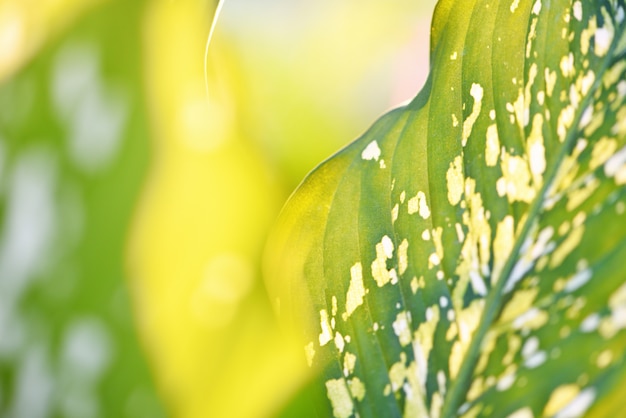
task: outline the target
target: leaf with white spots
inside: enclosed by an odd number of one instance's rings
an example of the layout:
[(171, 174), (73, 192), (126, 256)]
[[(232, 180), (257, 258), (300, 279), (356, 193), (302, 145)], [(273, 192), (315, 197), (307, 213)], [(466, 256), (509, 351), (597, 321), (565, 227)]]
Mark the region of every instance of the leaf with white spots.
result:
[[(424, 89), (409, 105), (386, 114), (363, 136), (313, 171), (287, 204), (270, 246), (268, 287), (281, 302), (282, 313), (316, 343), (313, 365), (329, 395), (328, 408), (337, 416), (381, 417), (572, 416), (616, 416), (621, 410), (620, 388), (626, 383), (626, 289), (622, 260), (626, 255), (626, 42), (625, 1), (440, 0), (432, 29), (431, 74)], [(339, 334), (342, 344), (327, 344)], [(352, 379), (359, 379), (358, 391), (353, 391)], [(335, 300), (339, 309), (329, 316)]]

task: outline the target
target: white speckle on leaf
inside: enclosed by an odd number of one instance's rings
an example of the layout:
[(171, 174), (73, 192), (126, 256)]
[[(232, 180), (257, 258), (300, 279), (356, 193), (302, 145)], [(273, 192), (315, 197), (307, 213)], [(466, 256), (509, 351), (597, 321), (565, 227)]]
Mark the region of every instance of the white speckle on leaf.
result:
[(585, 110), (582, 115), (579, 125), (580, 128), (582, 129), (589, 125), (589, 124), (592, 120), (593, 113), (593, 109), (592, 105), (589, 105)]
[(507, 215), (498, 223), (493, 244), (493, 254), (494, 258), (493, 263), (492, 284), (495, 284), (500, 278), (502, 270), (509, 256), (513, 249), (514, 241), (510, 238), (514, 237), (514, 220), (511, 215)]
[(560, 141), (562, 142), (565, 140), (568, 130), (573, 124), (576, 113), (576, 109), (573, 105), (569, 105), (564, 107), (559, 114), (557, 122), (557, 134)]
[(626, 163), (626, 146), (617, 152), (611, 157), (606, 161), (604, 168), (605, 175), (608, 177), (614, 177), (621, 169)]
[(358, 377), (354, 377), (348, 381), (348, 385), (351, 393), (353, 397), (360, 401), (364, 399), (366, 391), (365, 385), (361, 381)]
[(606, 367), (612, 363), (613, 359), (613, 355), (612, 350), (608, 349), (599, 354), (596, 360), (596, 365), (601, 369)]
[(363, 281), (362, 264), (358, 262), (350, 268), (350, 273), (351, 279), (346, 298), (346, 319), (361, 305), (362, 305), (365, 292)]
[(493, 124), (488, 127), (486, 136), (485, 157), (486, 165), (492, 167), (497, 164), (500, 151), (500, 145), (497, 128), (497, 124)]
[(408, 202), (408, 211), (409, 215), (411, 215), (419, 212), (419, 215), (424, 219), (428, 219), (430, 216), (430, 209), (428, 206), (425, 193), (421, 191), (419, 191), (416, 196), (412, 197)]
[(398, 268), (400, 274), (404, 274), (408, 267), (408, 251), (409, 243), (407, 239), (404, 239), (401, 243), (398, 249)]
[(545, 351), (540, 351), (536, 353), (535, 353), (525, 360), (524, 364), (527, 368), (532, 369), (538, 367), (543, 364), (544, 364), (547, 359), (547, 355)]
[(504, 391), (508, 390), (514, 383), (516, 379), (516, 377), (515, 373), (510, 373), (505, 375), (499, 379), (496, 385), (497, 390), (501, 392)]
[(626, 97), (626, 80), (621, 80), (617, 85), (617, 91), (620, 98)]
[(320, 312), (320, 322), (321, 332), (319, 336), (319, 343), (321, 347), (325, 345), (332, 340), (332, 332), (329, 320), (328, 313), (324, 308)]
[(605, 26), (596, 30), (595, 35), (595, 54), (601, 57), (607, 54), (609, 50), (611, 43), (613, 39), (613, 29)]
[(392, 223), (395, 223), (397, 220), (399, 216), (399, 204), (395, 204), (391, 212), (392, 219)]
[(449, 321), (454, 321), (455, 317), (455, 311), (451, 309), (447, 313), (447, 317)]
[(531, 356), (538, 350), (539, 346), (539, 339), (535, 336), (534, 336), (527, 339), (522, 348), (522, 357), (527, 358)]
[(434, 312), (432, 307), (430, 307), (426, 309), (426, 314), (425, 312), (426, 319), (427, 321), (431, 321), (434, 317)]
[(370, 143), (367, 146), (363, 151), (361, 155), (362, 159), (365, 160), (374, 160), (378, 161), (380, 157), (381, 153), (381, 149), (380, 149), (378, 144), (375, 140)]
[(575, 75), (574, 58), (573, 54), (570, 52), (569, 54), (562, 57), (560, 63), (560, 68), (563, 76), (565, 77), (569, 77)]
[(482, 105), (482, 100), (484, 91), (481, 85), (476, 83), (473, 83), (470, 89), (470, 94), (474, 100), (472, 112), (465, 120), (463, 124), (462, 141), (462, 146), (465, 146), (472, 132), (473, 126), (477, 119), (481, 111)]
[(535, 416), (530, 407), (525, 407), (523, 408), (518, 410), (505, 418), (534, 418)]
[(404, 311), (397, 314), (396, 319), (392, 324), (394, 331), (395, 335), (398, 336), (400, 344), (403, 346), (407, 346), (411, 341), (411, 332), (409, 324), (410, 322), (410, 313)]
[(465, 233), (464, 233), (462, 225), (460, 223), (456, 223), (455, 226), (455, 230), (457, 234), (457, 238), (459, 243), (463, 243), (465, 238)]
[(469, 273), (470, 278), (473, 290), (477, 294), (481, 296), (487, 296), (487, 289), (484, 280), (481, 275), (477, 272), (472, 269)]
[(540, 12), (542, 7), (542, 3), (541, 0), (537, 0), (533, 6), (532, 13), (536, 15), (539, 15)]
[(333, 416), (336, 418), (348, 418), (352, 415), (354, 407), (348, 388), (344, 379), (340, 378), (341, 379), (333, 379), (329, 380), (325, 383), (327, 391), (327, 396), (331, 403), (333, 410)]
[(582, 332), (587, 333), (596, 331), (600, 325), (601, 319), (600, 315), (597, 313), (593, 313), (588, 316), (581, 322), (580, 329)]
[(533, 307), (524, 313), (518, 316), (513, 322), (513, 328), (520, 329), (526, 324), (533, 321), (535, 319), (540, 315), (542, 311), (537, 308)]
[(506, 293), (510, 292), (515, 286), (533, 266), (533, 263), (529, 261), (524, 258), (522, 258), (515, 264), (511, 272), (508, 280), (503, 291)]
[(546, 168), (545, 150), (543, 134), (542, 130), (543, 126), (543, 116), (539, 113), (534, 116), (532, 126), (531, 132), (528, 138), (529, 161), (530, 169), (533, 179), (535, 187), (540, 188), (542, 184), (542, 176)]
[(578, 289), (587, 283), (592, 277), (592, 271), (587, 268), (575, 274), (565, 285), (564, 291), (568, 292), (572, 292)]
[(380, 288), (391, 281), (397, 282), (397, 275), (394, 269), (390, 270), (387, 270), (386, 260), (393, 258), (394, 244), (386, 234), (382, 239), (380, 243), (377, 243), (375, 247), (376, 251), (376, 259), (372, 262), (371, 267), (372, 275)]
[(353, 373), (356, 364), (357, 358), (355, 354), (348, 352), (346, 352), (344, 356), (343, 367), (343, 372), (346, 377)]
[(593, 403), (596, 397), (596, 393), (594, 388), (586, 388), (579, 393), (575, 398), (557, 413), (553, 418), (575, 418), (583, 416), (587, 410)]
[(335, 345), (340, 353), (343, 352), (345, 346), (345, 342), (343, 337), (340, 332), (337, 332), (334, 339)]
[(536, 194), (536, 190), (532, 185), (532, 176), (529, 164), (526, 159), (520, 156), (510, 155), (504, 151), (501, 159), (502, 177), (496, 183), (497, 191), (500, 196), (507, 196), (510, 203), (517, 201), (527, 202), (531, 202), (534, 198)]
[(573, 5), (573, 12), (574, 16), (578, 21), (582, 21), (583, 14), (582, 5), (580, 1), (575, 1)]
[(541, 90), (542, 91), (537, 92), (537, 101), (540, 106), (543, 106), (545, 102), (545, 91)]
[(394, 245), (391, 239), (386, 235), (382, 238), (381, 242), (385, 253), (385, 255), (388, 259), (392, 258), (394, 249)]
[(463, 160), (461, 156), (457, 156), (450, 164), (446, 176), (448, 192), (448, 200), (451, 205), (455, 205), (460, 202), (464, 187)]
[(446, 391), (446, 374), (441, 370), (437, 372), (437, 379), (439, 391), (442, 395), (445, 395)]

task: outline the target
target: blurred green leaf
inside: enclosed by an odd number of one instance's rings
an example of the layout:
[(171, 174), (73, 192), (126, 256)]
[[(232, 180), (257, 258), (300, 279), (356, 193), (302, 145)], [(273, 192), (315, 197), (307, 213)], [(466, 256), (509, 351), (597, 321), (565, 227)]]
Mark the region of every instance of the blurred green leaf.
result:
[(164, 415), (137, 338), (124, 271), (123, 251), (130, 218), (145, 171), (149, 153), (141, 75), (139, 22), (143, 2), (113, 1), (93, 9), (54, 42), (50, 42), (32, 61), (0, 86), (0, 211), (1, 215), (0, 258), (0, 417), (158, 417)]
[(304, 329), (307, 358), (321, 375), (318, 387), (335, 417), (456, 416), (616, 416), (624, 405), (620, 395), (626, 376), (623, 353), (626, 348), (626, 283), (621, 261), (626, 254), (626, 147), (626, 60), (625, 5), (623, 1), (442, 1), (438, 5), (432, 29), (431, 74), (427, 85), (411, 104), (386, 114), (365, 135), (316, 169), (299, 188), (285, 209), (268, 251), (268, 285), (281, 311), (296, 330)]

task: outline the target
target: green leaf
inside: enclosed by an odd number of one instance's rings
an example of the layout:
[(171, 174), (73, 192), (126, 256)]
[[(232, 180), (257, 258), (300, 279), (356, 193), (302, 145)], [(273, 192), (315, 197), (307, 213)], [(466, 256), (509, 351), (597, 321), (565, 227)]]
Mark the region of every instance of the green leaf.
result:
[[(0, 417), (164, 417), (165, 412), (154, 383), (136, 331), (124, 266), (124, 249), (127, 231), (146, 170), (150, 148), (142, 79), (140, 25), (144, 3), (121, 1), (108, 2), (81, 16), (57, 39), (52, 40), (20, 70), (0, 85)], [(31, 4), (34, 13), (38, 18), (46, 7)]]
[(321, 375), (319, 386), (327, 395), (326, 405), (335, 417), (464, 416), (616, 416), (623, 404), (620, 393), (626, 378), (623, 354), (626, 347), (626, 282), (621, 263), (626, 254), (626, 64), (625, 1), (442, 0), (436, 9), (432, 31), (431, 74), (426, 86), (413, 102), (382, 117), (366, 134), (313, 171), (286, 205), (268, 250), (268, 286), (283, 316), (304, 332), (306, 357)]

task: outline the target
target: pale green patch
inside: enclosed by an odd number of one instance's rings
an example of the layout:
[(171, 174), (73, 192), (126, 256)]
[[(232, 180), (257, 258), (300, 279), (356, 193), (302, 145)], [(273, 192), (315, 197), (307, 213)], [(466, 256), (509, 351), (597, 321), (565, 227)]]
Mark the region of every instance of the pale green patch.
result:
[(319, 335), (319, 342), (320, 346), (324, 346), (333, 339), (332, 331), (327, 310), (323, 309), (320, 312), (320, 326), (322, 331)]
[(493, 124), (488, 127), (486, 140), (485, 159), (486, 165), (491, 167), (496, 166), (500, 152), (500, 145), (497, 128), (497, 125)]
[(410, 344), (412, 340), (411, 332), (410, 327), (410, 313), (405, 311), (404, 311), (397, 314), (396, 318), (392, 325), (395, 333), (398, 338), (401, 345), (406, 346)]
[(394, 246), (393, 243), (389, 237), (385, 235), (379, 244), (378, 242), (375, 247), (376, 251), (376, 259), (372, 262), (371, 267), (372, 275), (379, 287), (381, 287), (389, 283), (394, 276), (395, 270), (387, 270), (387, 260), (393, 257)]
[(517, 9), (519, 5), (520, 0), (513, 0), (513, 2), (511, 4), (510, 9), (511, 13), (514, 13)]
[(550, 267), (553, 268), (557, 266), (562, 264), (567, 256), (578, 246), (581, 241), (585, 231), (585, 227), (581, 224), (576, 227), (571, 231), (563, 242), (557, 247), (553, 253), (549, 263)]
[(353, 397), (361, 402), (365, 397), (366, 393), (366, 389), (364, 384), (358, 377), (354, 377), (348, 381), (348, 385)]
[(457, 156), (454, 160), (450, 165), (446, 175), (448, 195), (448, 200), (451, 205), (455, 205), (460, 202), (464, 187), (463, 161), (461, 156)]
[(346, 352), (344, 357), (343, 368), (343, 372), (345, 376), (348, 376), (354, 373), (354, 369), (357, 361), (357, 358), (355, 354), (348, 352)]
[(314, 344), (312, 341), (305, 346), (305, 354), (308, 366), (310, 367), (312, 366), (315, 355), (315, 351)]
[(408, 251), (409, 243), (407, 239), (404, 239), (401, 243), (398, 248), (398, 270), (401, 275), (405, 273), (408, 267)]
[(347, 418), (351, 417), (354, 409), (354, 406), (348, 388), (344, 379), (340, 378), (341, 379), (333, 379), (326, 381), (327, 396), (331, 403), (333, 411), (333, 417), (338, 418)]
[(595, 390), (592, 388), (586, 388), (581, 391), (575, 398), (557, 412), (554, 416), (555, 418), (559, 418), (582, 417), (593, 402), (595, 398), (596, 394)]
[(425, 193), (421, 191), (414, 197), (408, 200), (408, 211), (409, 215), (417, 213), (424, 219), (428, 219), (430, 216), (430, 209), (428, 206)]
[(536, 191), (532, 184), (532, 178), (528, 163), (525, 158), (518, 156), (512, 155), (506, 152), (503, 152), (501, 160), (502, 177), (496, 183), (496, 187), (497, 191), (500, 196), (506, 196), (511, 203), (517, 201), (526, 202), (530, 202), (536, 197)]
[(343, 319), (346, 320), (359, 306), (363, 304), (363, 299), (365, 295), (365, 290), (363, 280), (363, 272), (361, 263), (357, 262), (350, 270), (350, 283), (346, 298), (346, 311)]
[(462, 141), (462, 145), (465, 146), (471, 134), (474, 125), (480, 114), (482, 107), (482, 102), (484, 91), (481, 85), (476, 83), (473, 83), (470, 90), (470, 94), (474, 100), (472, 112), (465, 120), (463, 124)]
[(534, 418), (535, 416), (531, 408), (527, 407), (525, 407), (516, 411), (507, 417), (508, 418)]

